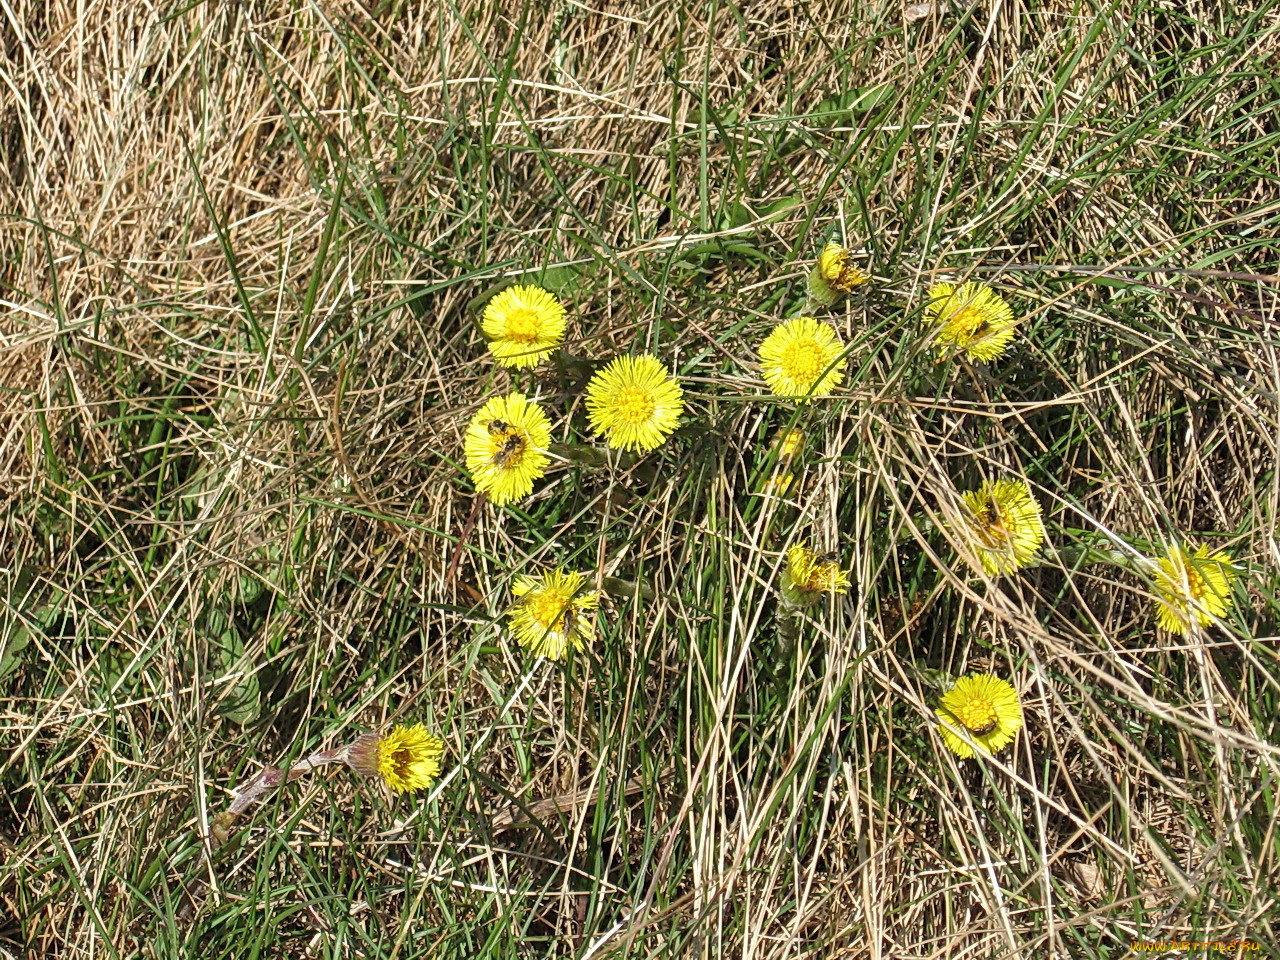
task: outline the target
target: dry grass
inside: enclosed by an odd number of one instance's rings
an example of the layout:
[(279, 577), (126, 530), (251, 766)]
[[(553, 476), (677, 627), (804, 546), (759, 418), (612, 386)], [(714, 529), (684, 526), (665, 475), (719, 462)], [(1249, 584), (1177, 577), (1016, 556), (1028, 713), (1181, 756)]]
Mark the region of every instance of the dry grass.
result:
[[(0, 8), (0, 415), (3, 755), (0, 761), (0, 949), (30, 957), (1121, 956), (1131, 940), (1254, 940), (1277, 950), (1277, 610), (1277, 175), (1276, 3), (945, 3), (914, 23), (894, 4), (444, 4), (279, 0), (226, 3), (10, 2)], [(568, 300), (575, 326), (568, 360), (530, 383), (558, 415), (557, 440), (587, 442), (580, 392), (591, 365), (642, 344), (678, 368), (690, 398), (686, 429), (665, 450), (633, 467), (561, 464), (524, 504), (478, 512), (460, 461), (462, 427), (480, 401), (515, 382), (489, 362), (472, 319), (494, 281), (528, 271)], [(449, 778), (429, 799), (393, 800), (339, 775), (307, 778), (261, 806), (235, 849), (201, 863), (209, 819), (256, 770), (401, 718), (425, 721), (449, 743)], [(800, 411), (762, 398), (753, 346), (800, 298), (809, 259), (833, 231), (866, 250), (876, 288), (835, 315), (850, 348), (847, 398)], [(958, 563), (944, 525), (960, 491), (1002, 471), (1027, 476), (1047, 509), (1051, 546), (1039, 568), (989, 584)], [(559, 561), (612, 579), (600, 644), (564, 666), (529, 661), (499, 621), (515, 574)], [(1124, 558), (1181, 537), (1230, 549), (1245, 571), (1233, 621), (1186, 642), (1154, 632), (1149, 584)], [(946, 270), (992, 279), (1027, 319), (1013, 356), (986, 369), (933, 363), (917, 329), (924, 282)], [(1021, 689), (1028, 728), (996, 762), (956, 763), (931, 730), (936, 674), (991, 669)], [(773, 599), (782, 549), (800, 537), (843, 552), (857, 587), (846, 600), (792, 624)], [(776, 429), (796, 422), (810, 431), (802, 484), (787, 500), (758, 496)]]

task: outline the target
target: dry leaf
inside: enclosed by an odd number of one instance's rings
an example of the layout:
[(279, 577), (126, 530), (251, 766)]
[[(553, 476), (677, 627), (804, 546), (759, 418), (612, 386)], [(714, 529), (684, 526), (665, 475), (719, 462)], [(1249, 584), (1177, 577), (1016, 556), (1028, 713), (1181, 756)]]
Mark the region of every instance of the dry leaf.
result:
[(911, 24), (931, 16), (935, 10), (935, 4), (931, 2), (923, 2), (907, 4), (904, 10), (903, 17), (905, 24)]

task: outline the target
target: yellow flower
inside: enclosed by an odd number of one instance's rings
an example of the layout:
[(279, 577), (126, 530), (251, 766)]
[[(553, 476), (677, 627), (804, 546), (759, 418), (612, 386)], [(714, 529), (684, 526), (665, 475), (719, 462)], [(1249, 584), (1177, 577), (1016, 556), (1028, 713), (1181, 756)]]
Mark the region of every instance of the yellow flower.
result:
[(987, 362), (999, 358), (1014, 335), (1015, 323), (1011, 307), (996, 293), (982, 283), (968, 282), (958, 287), (952, 283), (940, 282), (930, 286), (924, 312), (927, 321), (938, 326), (934, 342), (939, 356), (947, 356), (962, 350), (970, 360)]
[(1024, 480), (985, 481), (977, 490), (961, 494), (964, 507), (961, 521), (954, 526), (977, 554), (985, 573), (990, 576), (1012, 573), (1029, 564), (1044, 540), (1044, 528), (1040, 507)]
[(796, 479), (795, 473), (790, 472), (775, 472), (766, 482), (762, 492), (767, 496), (785, 497), (791, 489)]
[(764, 484), (763, 494), (781, 497), (786, 495), (796, 480), (796, 475), (791, 469), (805, 442), (805, 433), (799, 428), (779, 430), (773, 440), (773, 448), (777, 456), (772, 474)]
[(805, 441), (804, 431), (796, 427), (789, 430), (779, 430), (773, 437), (773, 450), (778, 460), (774, 462), (772, 475), (764, 483), (763, 493), (769, 497), (785, 497), (795, 483), (796, 477), (794, 470), (796, 457), (799, 457)]
[(1154, 576), (1157, 594), (1157, 620), (1160, 627), (1170, 632), (1184, 635), (1190, 632), (1193, 623), (1202, 627), (1211, 625), (1215, 618), (1224, 618), (1229, 610), (1230, 586), (1237, 574), (1229, 565), (1233, 559), (1228, 553), (1221, 551), (1210, 554), (1208, 546), (1202, 546), (1190, 555), (1181, 546), (1170, 546), (1167, 557), (1160, 558)]
[(465, 439), (465, 449), (467, 468), (478, 490), (488, 494), (494, 503), (500, 505), (525, 496), (532, 491), (534, 481), (544, 475), (549, 459), (546, 449), (550, 443), (550, 422), (544, 411), (535, 403), (516, 392), (503, 397), (490, 398), (468, 424)]
[(967, 734), (980, 751), (992, 755), (1010, 742), (1023, 724), (1023, 714), (1017, 693), (1011, 683), (986, 673), (960, 677), (949, 691), (941, 697), (940, 705), (935, 712), (939, 722), (939, 729), (945, 745), (961, 759), (975, 756), (974, 746), (960, 735), (961, 731)]
[(512, 591), (518, 599), (508, 610), (509, 622), (519, 644), (539, 655), (554, 660), (562, 659), (569, 648), (579, 650), (594, 638), (593, 613), (599, 602), (599, 593), (593, 592), (579, 593), (587, 578), (582, 574), (558, 569), (540, 578), (521, 576), (514, 583)]
[(763, 375), (771, 391), (778, 397), (799, 398), (801, 403), (809, 403), (815, 394), (826, 394), (842, 382), (846, 360), (842, 357), (843, 345), (830, 325), (808, 317), (800, 317), (780, 323), (758, 347)]
[(871, 281), (872, 277), (849, 263), (851, 252), (836, 242), (828, 242), (823, 250), (808, 277), (807, 289), (810, 297), (822, 306), (830, 306), (842, 296)]
[(792, 428), (785, 431), (780, 431), (774, 440), (780, 461), (790, 461), (802, 450), (806, 439), (805, 433), (800, 428)]
[(806, 607), (815, 602), (822, 593), (844, 594), (850, 586), (849, 576), (839, 565), (838, 553), (817, 555), (804, 544), (799, 544), (788, 549), (786, 556), (787, 563), (782, 572), (781, 591), (784, 599), (795, 606)]
[(482, 328), (489, 341), (489, 348), (499, 365), (518, 368), (535, 366), (550, 355), (563, 339), (566, 327), (566, 310), (556, 297), (538, 286), (511, 286), (493, 297), (484, 308)]
[(401, 793), (427, 789), (439, 774), (444, 746), (442, 741), (429, 733), (420, 723), (412, 726), (397, 726), (384, 736), (366, 733), (346, 749), (344, 758), (350, 767), (363, 775), (380, 777), (392, 791)]
[(617, 357), (594, 375), (588, 384), (586, 402), (589, 420), (596, 433), (605, 435), (609, 447), (647, 452), (661, 446), (678, 425), (684, 404), (682, 389), (660, 361), (652, 355)]

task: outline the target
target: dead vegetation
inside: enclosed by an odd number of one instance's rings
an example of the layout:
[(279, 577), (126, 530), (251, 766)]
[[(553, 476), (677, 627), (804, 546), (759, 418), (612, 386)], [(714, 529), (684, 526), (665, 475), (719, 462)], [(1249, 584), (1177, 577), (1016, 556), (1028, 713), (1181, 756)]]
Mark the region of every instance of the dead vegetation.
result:
[[(1276, 4), (838, 3), (437, 5), (405, 2), (72, 3), (14, 0), (0, 11), (0, 495), (3, 499), (0, 742), (0, 945), (16, 956), (345, 956), (1118, 956), (1131, 939), (1276, 940), (1276, 478)], [(561, 416), (556, 439), (586, 443), (580, 396), (590, 366), (640, 344), (672, 361), (691, 395), (689, 427), (670, 450), (625, 470), (562, 463), (518, 510), (478, 512), (460, 462), (465, 419), (484, 398), (516, 383), (487, 359), (473, 316), (494, 282), (529, 270), (569, 302), (575, 331), (566, 360), (529, 383)], [(785, 501), (752, 493), (790, 408), (760, 402), (753, 346), (800, 292), (809, 261), (833, 229), (864, 249), (878, 283), (835, 319), (851, 348), (848, 398), (803, 415), (812, 438), (799, 487)], [(201, 837), (232, 787), (258, 769), (399, 718), (429, 722), (449, 744), (450, 779), (431, 803), (396, 802), (333, 777), (297, 784), (198, 878)], [(1037, 571), (993, 586), (957, 567), (936, 523), (957, 486), (995, 469), (1027, 475), (1052, 518), (1051, 549)], [(1095, 552), (1152, 552), (1177, 535), (1228, 547), (1247, 573), (1239, 617), (1195, 642), (1155, 634), (1148, 582)], [(600, 647), (562, 669), (532, 662), (504, 638), (500, 617), (514, 573), (559, 561), (611, 579)], [(948, 270), (1000, 281), (1027, 318), (1016, 360), (958, 373), (912, 346), (923, 281)], [(1007, 674), (1021, 691), (1028, 727), (997, 764), (955, 764), (930, 733), (934, 671)], [(793, 630), (772, 601), (780, 553), (798, 535), (843, 552), (858, 588)], [(185, 891), (207, 882), (194, 921), (176, 919)]]

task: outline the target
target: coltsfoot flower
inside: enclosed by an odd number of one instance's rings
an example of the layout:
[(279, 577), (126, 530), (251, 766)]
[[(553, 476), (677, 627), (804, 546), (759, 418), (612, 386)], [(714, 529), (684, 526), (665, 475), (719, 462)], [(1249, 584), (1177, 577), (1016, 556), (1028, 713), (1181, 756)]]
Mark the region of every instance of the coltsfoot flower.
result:
[(660, 361), (651, 354), (616, 357), (593, 376), (588, 384), (586, 404), (590, 423), (596, 433), (605, 436), (609, 447), (646, 452), (660, 447), (678, 426), (684, 403), (682, 389)]
[(1030, 563), (1044, 540), (1044, 528), (1040, 507), (1025, 481), (1004, 479), (984, 482), (977, 490), (962, 493), (963, 506), (961, 519), (952, 526), (977, 554), (984, 572), (989, 576), (1013, 573)]
[(774, 441), (778, 453), (778, 457), (781, 462), (788, 462), (800, 453), (807, 439), (804, 431), (798, 428), (791, 428), (779, 432)]
[(832, 326), (809, 317), (799, 317), (780, 323), (758, 347), (763, 375), (772, 393), (777, 396), (809, 403), (814, 395), (827, 394), (843, 381), (846, 360), (842, 357), (843, 345)]
[(439, 775), (444, 745), (442, 741), (428, 732), (420, 723), (412, 726), (395, 726), (387, 735), (365, 734), (348, 747), (343, 758), (352, 769), (365, 776), (378, 777), (394, 792), (401, 793), (427, 789)]
[(517, 392), (487, 400), (469, 424), (464, 438), (467, 468), (478, 490), (488, 494), (493, 503), (500, 505), (527, 495), (532, 491), (534, 482), (545, 474), (549, 459), (546, 451), (551, 439), (549, 418), (540, 407)]
[(796, 475), (791, 472), (774, 472), (765, 483), (762, 491), (766, 496), (785, 497), (791, 490), (796, 480)]
[(569, 649), (579, 650), (594, 639), (594, 613), (599, 603), (599, 595), (596, 591), (581, 592), (587, 578), (581, 573), (567, 572), (558, 568), (542, 577), (519, 576), (511, 588), (518, 600), (508, 609), (509, 623), (518, 643), (536, 654), (554, 660), (561, 660)]
[(824, 306), (831, 306), (842, 296), (871, 281), (872, 277), (850, 263), (851, 252), (838, 243), (828, 242), (808, 276), (807, 291), (813, 301)]
[(840, 567), (838, 553), (817, 554), (804, 544), (798, 544), (788, 549), (781, 579), (781, 593), (786, 601), (797, 607), (808, 607), (818, 600), (824, 592), (836, 595), (846, 593), (850, 585), (848, 574)]
[(781, 497), (786, 495), (791, 489), (796, 480), (796, 475), (793, 471), (794, 464), (804, 446), (806, 438), (804, 431), (798, 428), (782, 429), (775, 435), (772, 445), (777, 457), (772, 474), (765, 483), (763, 491), (766, 495)]
[[(1012, 685), (1003, 679), (987, 674), (974, 674), (959, 678), (951, 689), (941, 697), (936, 713), (939, 723), (939, 731), (946, 746), (961, 759), (975, 756), (974, 744), (984, 754), (994, 754), (1010, 742), (1023, 724), (1023, 714), (1018, 695)], [(973, 745), (961, 736), (961, 731), (967, 734)]]
[(983, 283), (967, 282), (958, 287), (953, 283), (939, 282), (930, 286), (924, 312), (926, 320), (937, 327), (934, 343), (939, 356), (949, 356), (961, 350), (972, 361), (990, 362), (1002, 354), (1015, 334), (1015, 323), (1011, 307), (996, 293)]
[(489, 300), (483, 312), (482, 328), (489, 341), (489, 348), (498, 364), (514, 368), (533, 367), (546, 358), (562, 342), (566, 328), (566, 310), (556, 297), (542, 288), (531, 285), (518, 285), (503, 290)]
[(1189, 634), (1193, 624), (1203, 627), (1211, 625), (1215, 618), (1225, 618), (1230, 604), (1230, 587), (1236, 578), (1230, 554), (1220, 551), (1210, 554), (1207, 544), (1190, 554), (1180, 546), (1170, 546), (1167, 556), (1159, 559), (1154, 574), (1156, 593), (1157, 622), (1162, 629), (1180, 635)]

